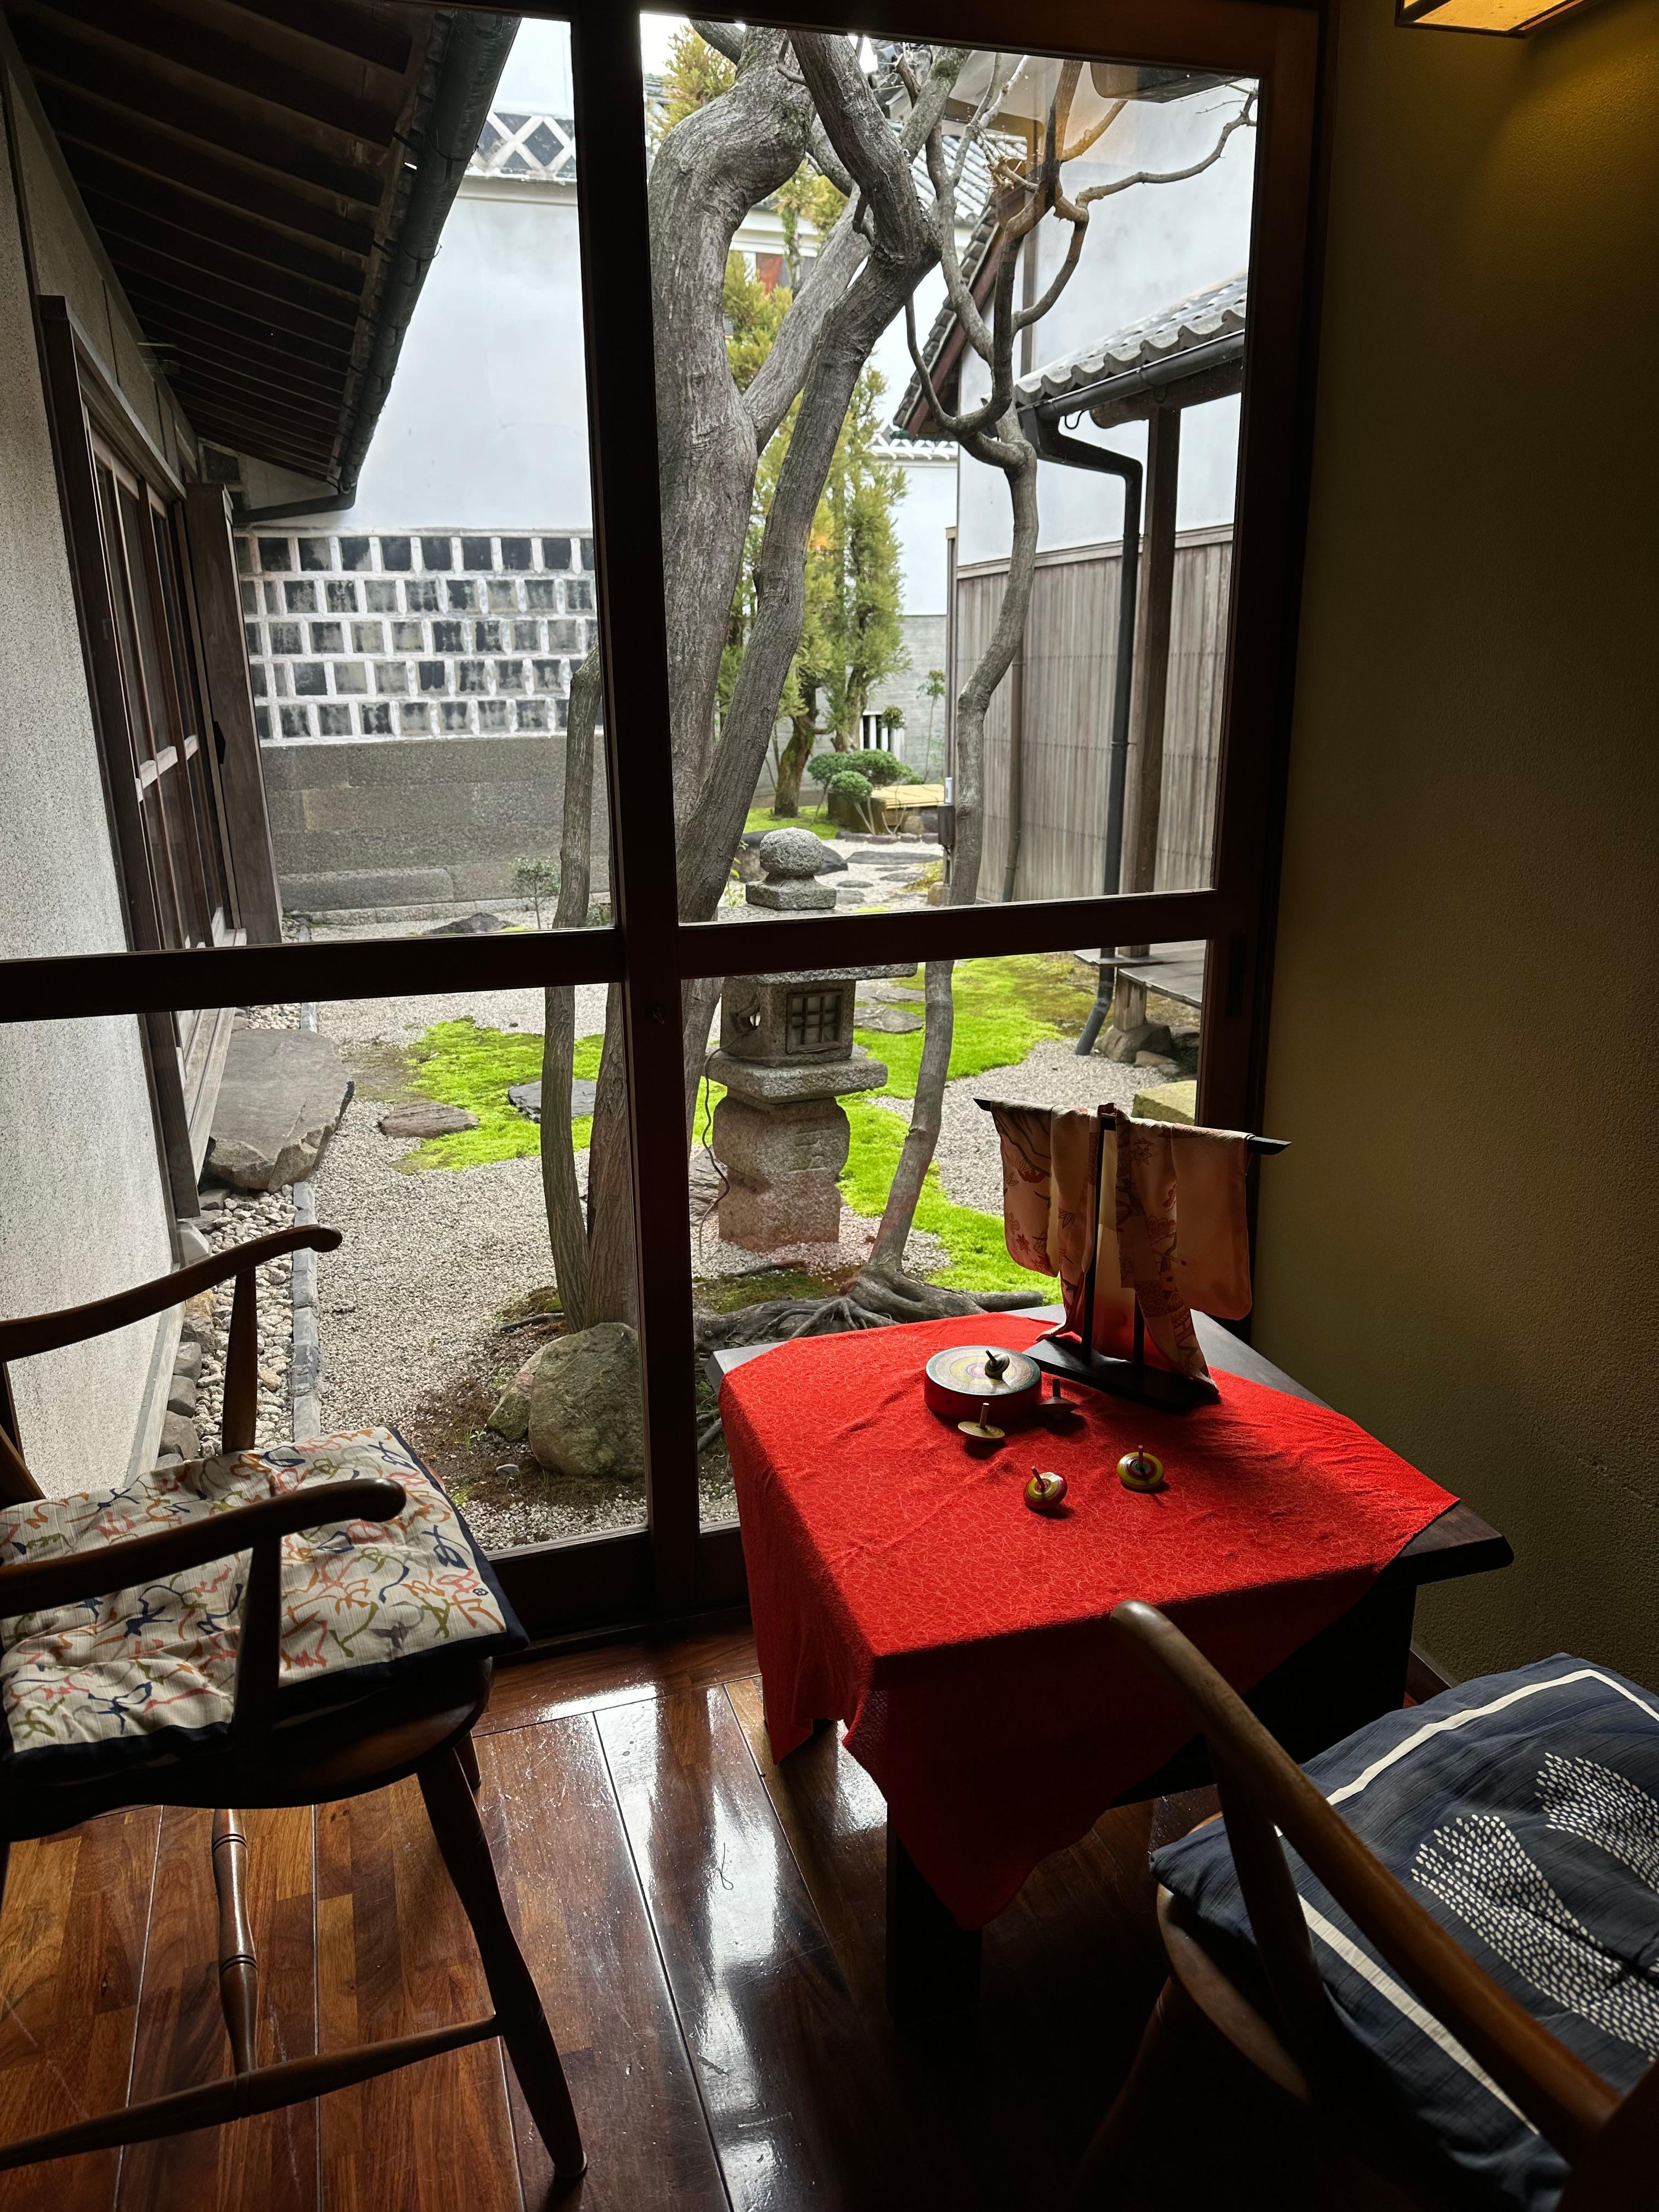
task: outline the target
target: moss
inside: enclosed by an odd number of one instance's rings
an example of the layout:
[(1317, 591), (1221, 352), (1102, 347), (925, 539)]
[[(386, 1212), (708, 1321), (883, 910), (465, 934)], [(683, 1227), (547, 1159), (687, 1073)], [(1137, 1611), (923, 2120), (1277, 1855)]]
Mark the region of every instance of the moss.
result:
[[(540, 1079), (544, 1039), (537, 1033), (499, 1030), (464, 1019), (434, 1024), (410, 1051), (411, 1085), (417, 1094), (464, 1109), (478, 1116), (478, 1127), (428, 1139), (398, 1164), (408, 1172), (435, 1168), (462, 1169), (538, 1152), (540, 1129), (508, 1103), (507, 1086)], [(574, 1073), (591, 1081), (597, 1078), (603, 1039), (596, 1035), (575, 1041)], [(586, 1150), (591, 1139), (592, 1116), (583, 1115), (572, 1122), (573, 1150)]]
[(781, 828), (802, 828), (812, 832), (826, 841), (834, 841), (838, 825), (821, 814), (810, 815), (805, 811), (797, 815), (784, 817), (775, 816), (768, 806), (757, 806), (750, 810), (745, 821), (745, 833), (765, 832)]
[[(949, 1078), (956, 1079), (1020, 1063), (1038, 1042), (1077, 1033), (1094, 999), (1094, 972), (1063, 954), (959, 962), (953, 975), (955, 1012)], [(882, 1096), (914, 1099), (925, 1030), (900, 1035), (858, 1030), (859, 1042), (888, 1066), (889, 1076), (883, 1091), (844, 1099), (854, 1137), (840, 1188), (849, 1207), (866, 1218), (880, 1216), (901, 1153), (908, 1121), (874, 1102)], [(950, 1255), (950, 1266), (930, 1278), (944, 1285), (971, 1290), (1041, 1291), (1045, 1279), (1015, 1262), (1006, 1251), (1001, 1216), (951, 1201), (930, 1165), (916, 1211), (915, 1227), (939, 1238)], [(909, 981), (921, 984), (920, 969)]]
[(734, 1311), (768, 1300), (787, 1298), (815, 1299), (834, 1295), (834, 1284), (800, 1270), (780, 1267), (732, 1277), (715, 1278), (696, 1284), (696, 1302), (699, 1306), (721, 1314)]

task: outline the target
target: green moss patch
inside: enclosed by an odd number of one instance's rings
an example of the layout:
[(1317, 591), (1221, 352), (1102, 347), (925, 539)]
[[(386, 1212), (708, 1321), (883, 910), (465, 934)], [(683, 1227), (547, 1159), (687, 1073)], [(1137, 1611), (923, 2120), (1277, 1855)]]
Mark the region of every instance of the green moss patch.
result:
[[(463, 1169), (539, 1152), (540, 1128), (509, 1104), (508, 1086), (539, 1079), (544, 1038), (534, 1032), (506, 1031), (479, 1025), (469, 1018), (435, 1024), (410, 1049), (410, 1085), (417, 1094), (461, 1108), (478, 1116), (478, 1127), (425, 1140), (398, 1164), (407, 1172), (438, 1168)], [(597, 1035), (576, 1040), (574, 1073), (590, 1081), (597, 1079), (603, 1039)], [(592, 1116), (584, 1115), (573, 1121), (571, 1139), (574, 1151), (586, 1150), (591, 1139)]]
[[(1078, 1034), (1094, 998), (1094, 974), (1066, 956), (1042, 955), (958, 963), (953, 975), (955, 1012), (949, 1078), (955, 1080), (1019, 1063), (1041, 1040)], [(889, 1079), (881, 1091), (842, 1100), (852, 1126), (852, 1146), (840, 1186), (848, 1206), (865, 1218), (879, 1217), (900, 1158), (907, 1127), (905, 1119), (873, 1102), (882, 1095), (914, 1100), (925, 1030), (898, 1035), (858, 1030), (859, 1042), (888, 1066)], [(1006, 1250), (1001, 1217), (951, 1201), (930, 1165), (916, 1211), (915, 1227), (937, 1237), (950, 1254), (950, 1266), (932, 1279), (947, 1286), (969, 1290), (1042, 1291), (1044, 1279), (1013, 1261)], [(920, 986), (921, 970), (908, 980)]]
[(775, 816), (766, 805), (750, 809), (744, 825), (745, 833), (765, 832), (782, 828), (802, 828), (812, 832), (829, 842), (834, 841), (838, 825), (823, 815), (809, 813), (805, 808), (798, 815), (785, 817)]

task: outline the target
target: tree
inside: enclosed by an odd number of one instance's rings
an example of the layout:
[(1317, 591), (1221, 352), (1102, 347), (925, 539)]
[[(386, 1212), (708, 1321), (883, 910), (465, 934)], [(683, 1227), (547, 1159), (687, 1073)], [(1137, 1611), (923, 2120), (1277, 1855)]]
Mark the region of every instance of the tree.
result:
[(934, 721), (938, 702), (945, 696), (946, 672), (939, 667), (928, 670), (924, 687), (924, 694), (929, 703), (921, 776), (924, 782), (929, 779), (932, 769)]
[[(1011, 396), (1015, 337), (1051, 307), (1075, 270), (1091, 200), (1152, 179), (1140, 173), (1067, 198), (1060, 171), (1111, 126), (1124, 102), (1070, 144), (1066, 136), (1081, 65), (1062, 64), (1042, 142), (1023, 162), (996, 154), (996, 208), (1003, 243), (988, 315), (964, 282), (955, 250), (957, 200), (971, 144), (987, 135), (1019, 58), (999, 56), (975, 112), (946, 136), (946, 109), (967, 57), (960, 48), (900, 48), (894, 60), (908, 104), (883, 102), (860, 66), (859, 42), (838, 34), (702, 25), (697, 30), (732, 70), (659, 138), (649, 178), (657, 400), (680, 914), (701, 921), (714, 913), (808, 624), (811, 538), (838, 448), (877, 338), (903, 312), (921, 277), (938, 264), (974, 351), (991, 372), (988, 398), (952, 417), (930, 398), (960, 443), (1004, 472), (1014, 514), (1014, 550), (1002, 610), (988, 651), (964, 683), (957, 709), (957, 856), (949, 896), (965, 904), (978, 895), (984, 715), (1023, 629), (1036, 543), (1036, 454), (1018, 432)], [(573, 1324), (631, 1316), (634, 1288), (621, 1039), (612, 1006), (595, 1097), (586, 1219), (579, 1204), (568, 1138), (574, 994), (550, 992), (544, 1067), (544, 1180), (561, 1293)], [(927, 969), (927, 1027), (913, 1121), (871, 1266), (834, 1304), (801, 1325), (823, 1326), (974, 1310), (977, 1301), (911, 1282), (902, 1273), (903, 1249), (934, 1143), (951, 1040), (951, 963)], [(724, 323), (728, 255), (747, 211), (802, 176), (833, 185), (842, 204), (746, 383), (734, 374)], [(586, 918), (599, 672), (592, 656), (571, 687), (559, 922)], [(1018, 243), (1050, 211), (1073, 227), (1066, 260), (1043, 298), (1022, 311), (1013, 306)], [(720, 981), (703, 978), (683, 991), (687, 1133)], [(790, 425), (755, 543), (757, 473), (785, 421)], [(734, 641), (732, 613), (746, 566), (752, 580), (753, 615)], [(920, 191), (912, 165), (925, 158), (930, 191)], [(1210, 155), (1248, 118), (1248, 101)]]
[[(792, 731), (780, 759), (773, 812), (784, 817), (799, 813), (801, 774), (817, 738), (828, 733), (838, 750), (855, 750), (871, 690), (904, 663), (898, 550), (891, 510), (905, 491), (902, 469), (876, 454), (884, 379), (872, 368), (861, 374), (832, 460), (808, 544), (801, 640), (786, 684), (783, 704)], [(751, 586), (747, 598), (751, 624), (758, 607)]]

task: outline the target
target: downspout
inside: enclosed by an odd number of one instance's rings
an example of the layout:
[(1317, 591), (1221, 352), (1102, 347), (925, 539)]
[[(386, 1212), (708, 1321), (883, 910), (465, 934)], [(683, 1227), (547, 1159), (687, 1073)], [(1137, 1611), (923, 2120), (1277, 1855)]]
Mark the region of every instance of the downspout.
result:
[[(1066, 434), (1047, 410), (1057, 404), (1020, 399), (1017, 410), (1021, 430), (1043, 459), (1117, 476), (1124, 485), (1124, 509), (1114, 694), (1110, 730), (1103, 891), (1109, 896), (1117, 894), (1121, 878), (1139, 567), (1143, 465), (1129, 457)], [(1075, 1048), (1079, 1057), (1090, 1054), (1110, 1007), (1115, 964), (1103, 958), (1099, 963), (1097, 996)]]
[(519, 27), (518, 16), (458, 10), (449, 17), (449, 33), (424, 120), (417, 122), (406, 151), (413, 172), (381, 285), (372, 342), (340, 452), (337, 490), (332, 494), (238, 513), (239, 527), (285, 517), (350, 507), (355, 499), (359, 475), (395, 372), (400, 351), (449, 212), (478, 140)]

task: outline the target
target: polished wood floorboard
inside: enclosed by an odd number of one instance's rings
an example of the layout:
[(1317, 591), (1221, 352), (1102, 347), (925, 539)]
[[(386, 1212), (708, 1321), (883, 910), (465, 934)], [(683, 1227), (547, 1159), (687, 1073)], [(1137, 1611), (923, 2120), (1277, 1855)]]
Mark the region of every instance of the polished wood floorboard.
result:
[[(501, 1672), (479, 1741), (483, 1811), (507, 1906), (542, 1991), (590, 2148), (590, 2172), (569, 2203), (588, 2212), (932, 2212), (1053, 2207), (1129, 2062), (1160, 1978), (1146, 1856), (1150, 1832), (1178, 1833), (1210, 1809), (1202, 1799), (1109, 1814), (1079, 1845), (1045, 1863), (986, 1936), (982, 2006), (957, 2025), (902, 2033), (883, 2002), (884, 1814), (879, 1794), (829, 1729), (778, 1767), (770, 1758), (748, 1627), (731, 1624), (537, 1660)], [(0, 2132), (13, 2136), (228, 2071), (217, 1995), (208, 1814), (131, 1811), (14, 1851), (0, 1927)], [(550, 2203), (550, 2167), (496, 2045), (482, 2045), (264, 2118), (0, 2177), (0, 2212), (538, 2212)], [(260, 2056), (290, 2057), (449, 2022), (488, 2009), (482, 1974), (465, 1917), (442, 1871), (413, 1783), (341, 1805), (250, 1816), (251, 1907), (260, 1957)], [(1183, 2187), (1168, 2203), (1252, 2202), (1236, 2187), (1192, 2196)]]

